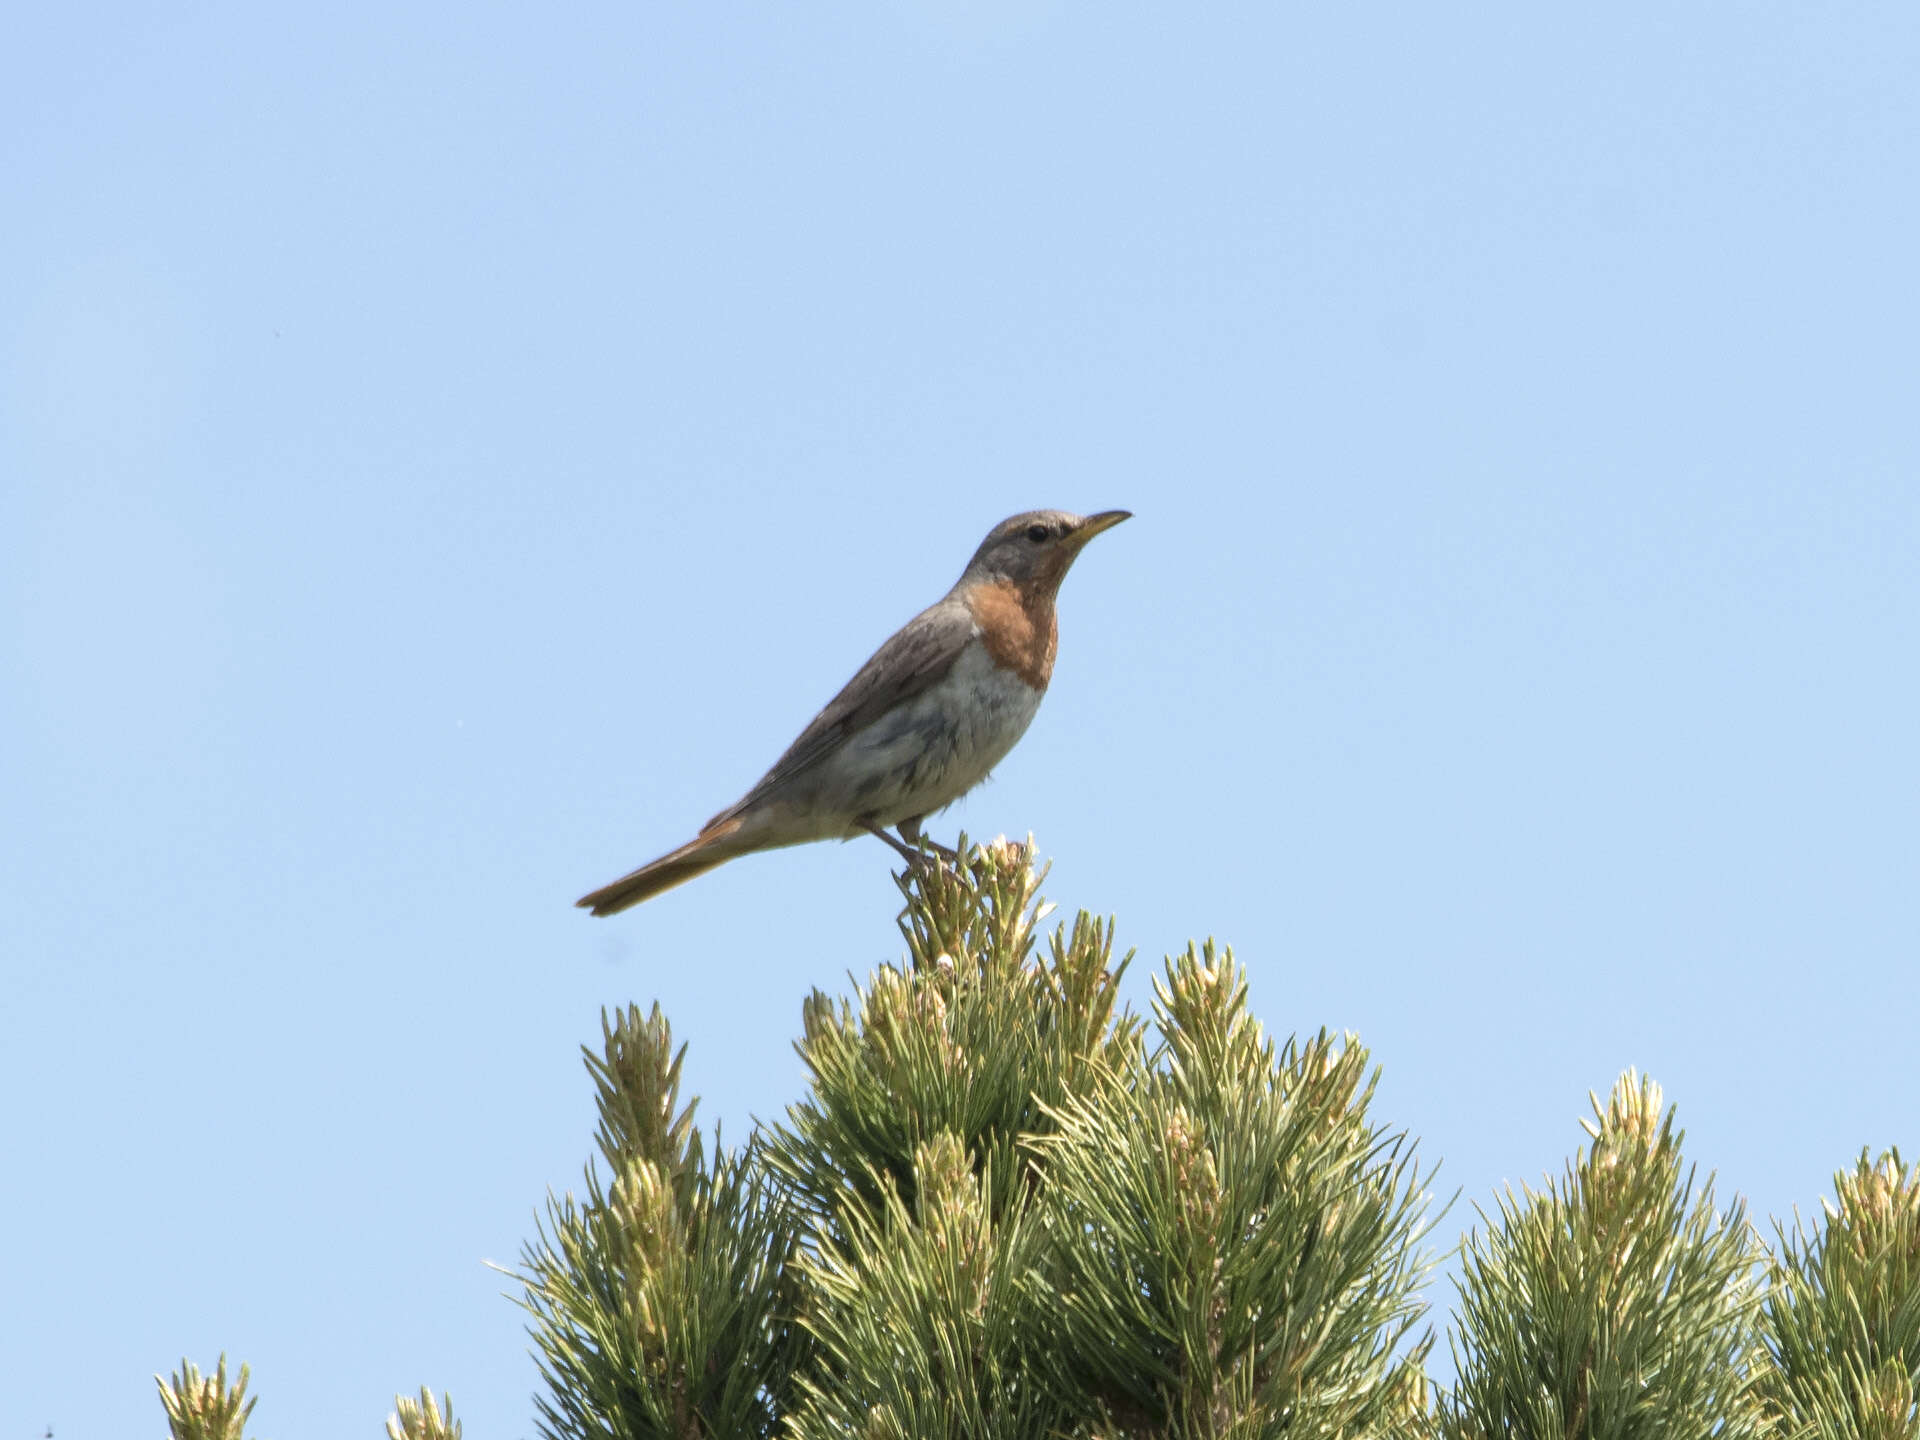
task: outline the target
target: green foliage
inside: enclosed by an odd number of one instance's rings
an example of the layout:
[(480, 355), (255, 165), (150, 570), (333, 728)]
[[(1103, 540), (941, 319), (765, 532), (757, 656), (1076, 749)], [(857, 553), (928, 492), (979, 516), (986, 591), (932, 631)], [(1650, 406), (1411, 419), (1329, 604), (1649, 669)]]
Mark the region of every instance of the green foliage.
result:
[(1509, 1436), (1540, 1440), (1662, 1440), (1699, 1436), (1734, 1440), (1768, 1434), (1753, 1386), (1756, 1245), (1737, 1199), (1723, 1214), (1715, 1210), (1710, 1177), (1695, 1195), (1693, 1172), (1681, 1170), (1680, 1135), (1656, 1085), (1629, 1073), (1618, 1082), (1604, 1111), (1594, 1099), (1595, 1122), (1583, 1122), (1594, 1144), (1576, 1155), (1561, 1184), (1500, 1199), (1500, 1224), (1466, 1239), (1462, 1279), (1457, 1385), (1439, 1406), (1440, 1431), (1451, 1440)]
[(811, 1096), (789, 1109), (789, 1124), (775, 1132), (767, 1159), (822, 1233), (840, 1239), (839, 1218), (850, 1196), (878, 1220), (892, 1190), (912, 1210), (919, 1147), (938, 1136), (956, 1136), (995, 1180), (994, 1211), (1002, 1210), (1025, 1182), (1018, 1151), (1022, 1137), (1052, 1130), (1048, 1108), (1088, 1083), (1095, 1070), (1134, 1064), (1142, 1027), (1135, 1017), (1114, 1015), (1118, 983), (1132, 955), (1112, 964), (1113, 929), (1082, 913), (1070, 931), (1055, 930), (1043, 959), (1033, 958), (1036, 926), (1048, 911), (1037, 895), (1044, 873), (1029, 866), (1025, 847), (1005, 843), (976, 850), (970, 867), (928, 866), (898, 880), (907, 902), (899, 923), (909, 949), (904, 967), (882, 966), (849, 1004), (816, 991), (804, 1006), (800, 1053), (812, 1077)]
[[(1430, 1397), (1420, 1287), (1430, 1271), (1426, 1186), (1408, 1139), (1371, 1118), (1378, 1073), (1354, 1037), (1269, 1038), (1248, 1011), (1246, 972), (1212, 943), (1167, 960), (1147, 1018), (1121, 1007), (1113, 924), (1084, 914), (1049, 931), (1028, 846), (969, 847), (958, 864), (928, 860), (900, 878), (905, 957), (873, 971), (843, 1000), (815, 992), (802, 1007), (808, 1093), (737, 1151), (706, 1142), (679, 1096), (683, 1056), (658, 1008), (603, 1014), (601, 1046), (584, 1051), (599, 1118), (581, 1193), (552, 1197), (515, 1274), (544, 1389), (534, 1400), (545, 1440), (734, 1440), (1371, 1440), (1920, 1440), (1920, 1176), (1892, 1153), (1840, 1175), (1820, 1228), (1795, 1231), (1767, 1258), (1737, 1199), (1723, 1210), (1681, 1159), (1681, 1134), (1652, 1081), (1623, 1076), (1561, 1180), (1504, 1196), (1463, 1244), (1453, 1388)], [(187, 1365), (160, 1387), (174, 1440), (241, 1440), (253, 1403), (222, 1362), (212, 1378)], [(396, 1403), (388, 1440), (459, 1440), (460, 1426), (427, 1389)]]
[(888, 1440), (957, 1436), (1042, 1436), (1060, 1433), (1067, 1417), (1032, 1375), (1036, 1339), (1045, 1333), (1044, 1300), (1023, 1282), (1034, 1268), (1045, 1238), (1031, 1206), (1019, 1193), (996, 1216), (992, 1173), (975, 1173), (969, 1151), (950, 1133), (923, 1144), (916, 1153), (912, 1207), (888, 1184), (877, 1216), (862, 1202), (849, 1203), (840, 1215), (845, 1241), (825, 1240), (818, 1255), (802, 1262), (810, 1293), (805, 1322), (819, 1340), (817, 1364), (801, 1375), (788, 1433), (796, 1437), (860, 1436)]
[(1082, 914), (1035, 956), (1039, 879), (1017, 846), (987, 849), (968, 870), (938, 870), (907, 880), (908, 966), (878, 970), (851, 1005), (812, 1001), (801, 1052), (814, 1076), (813, 1096), (793, 1109), (770, 1154), (813, 1221), (806, 1324), (821, 1343), (791, 1426), (793, 1435), (959, 1436), (1124, 1433), (1327, 1436), (1377, 1434), (1417, 1405), (1423, 1344), (1394, 1355), (1417, 1315), (1419, 1204), (1404, 1141), (1368, 1126), (1365, 1052), (1324, 1037), (1277, 1050), (1245, 1012), (1245, 973), (1211, 948), (1175, 959), (1157, 990), (1155, 1047), (1137, 1016), (1117, 1014), (1111, 927)]
[(1146, 1064), (1102, 1074), (1098, 1087), (1059, 1106), (1057, 1132), (1027, 1142), (1044, 1170), (1043, 1208), (1054, 1245), (1038, 1281), (1059, 1303), (1042, 1356), (1054, 1390), (1076, 1406), (1091, 1399), (1103, 1428), (1176, 1435), (1334, 1437), (1387, 1434), (1420, 1404), (1425, 1340), (1399, 1353), (1421, 1310), (1415, 1294), (1424, 1276), (1420, 1184), (1405, 1137), (1387, 1135), (1365, 1119), (1374, 1084), (1364, 1049), (1325, 1035), (1277, 1048), (1245, 1010), (1245, 972), (1210, 946), (1174, 959), (1154, 988), (1159, 1045)]
[(171, 1440), (243, 1440), (246, 1423), (257, 1401), (246, 1397), (249, 1371), (243, 1363), (236, 1381), (229, 1383), (225, 1354), (220, 1355), (215, 1375), (206, 1376), (183, 1358), (180, 1369), (164, 1381), (155, 1377), (168, 1421)]
[(453, 1418), (449, 1395), (444, 1402), (437, 1402), (430, 1388), (422, 1387), (418, 1402), (406, 1397), (396, 1397), (396, 1412), (389, 1420), (386, 1427), (389, 1440), (462, 1440), (462, 1426)]
[[(168, 1421), (171, 1440), (243, 1440), (245, 1427), (257, 1400), (246, 1396), (250, 1370), (243, 1364), (235, 1381), (229, 1381), (224, 1353), (213, 1376), (204, 1375), (187, 1360), (166, 1380), (155, 1377)], [(387, 1423), (388, 1440), (461, 1440), (462, 1428), (452, 1415), (449, 1402), (436, 1402), (431, 1391), (423, 1386), (418, 1402), (402, 1396), (396, 1399), (396, 1413)]]
[(1916, 1440), (1920, 1435), (1920, 1168), (1906, 1169), (1896, 1149), (1871, 1162), (1864, 1150), (1853, 1170), (1835, 1175), (1835, 1201), (1824, 1204), (1825, 1224), (1809, 1236), (1798, 1223), (1792, 1233), (1776, 1225), (1781, 1243), (1770, 1268), (1764, 1332), (1772, 1363), (1763, 1382), (1783, 1434), (1817, 1435), (1824, 1440)]
[(546, 1436), (1038, 1437), (1111, 1435), (1360, 1437), (1407, 1429), (1424, 1406), (1423, 1343), (1407, 1343), (1418, 1313), (1422, 1197), (1407, 1143), (1366, 1119), (1373, 1083), (1360, 1047), (1325, 1036), (1276, 1048), (1246, 1012), (1245, 973), (1211, 946), (1169, 962), (1152, 1027), (1119, 1009), (1112, 927), (1085, 914), (1041, 937), (1040, 876), (1022, 845), (964, 848), (964, 865), (926, 864), (902, 878), (904, 962), (876, 969), (848, 1000), (809, 999), (799, 1051), (812, 1077), (809, 1093), (740, 1155), (707, 1154), (678, 1095), (680, 1061), (659, 1014), (607, 1022), (603, 1055), (588, 1055), (599, 1093), (600, 1153), (583, 1201), (557, 1200), (519, 1272), (548, 1393), (538, 1402)]
[(659, 1437), (771, 1435), (800, 1338), (791, 1327), (797, 1275), (788, 1265), (795, 1245), (786, 1209), (769, 1184), (755, 1151), (707, 1153), (687, 1107), (677, 1103), (682, 1053), (674, 1051), (669, 1026), (657, 1007), (644, 1019), (636, 1006), (603, 1021), (602, 1053), (584, 1052), (597, 1089), (599, 1152), (610, 1178), (589, 1164), (583, 1200), (549, 1197), (546, 1221), (523, 1254), (519, 1278), (546, 1393), (536, 1399), (544, 1435), (612, 1440)]

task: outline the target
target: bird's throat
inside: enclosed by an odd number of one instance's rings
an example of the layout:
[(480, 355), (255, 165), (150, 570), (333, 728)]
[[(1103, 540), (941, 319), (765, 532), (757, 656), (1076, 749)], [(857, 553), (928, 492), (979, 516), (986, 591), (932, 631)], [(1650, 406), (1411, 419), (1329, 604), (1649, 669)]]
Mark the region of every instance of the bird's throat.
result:
[(1052, 594), (1038, 594), (1007, 581), (993, 581), (969, 586), (964, 599), (995, 666), (1013, 673), (1036, 690), (1044, 690), (1049, 682), (1057, 647), (1057, 625)]

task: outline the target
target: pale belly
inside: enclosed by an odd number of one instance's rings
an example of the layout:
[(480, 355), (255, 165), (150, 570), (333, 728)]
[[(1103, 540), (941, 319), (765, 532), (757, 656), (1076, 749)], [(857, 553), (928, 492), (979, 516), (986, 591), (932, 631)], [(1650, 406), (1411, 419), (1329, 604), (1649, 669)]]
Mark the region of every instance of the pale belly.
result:
[(852, 736), (782, 804), (781, 844), (862, 833), (856, 817), (884, 827), (938, 811), (981, 782), (1022, 736), (1036, 713), (1044, 693), (994, 665), (982, 645), (972, 645), (939, 683)]

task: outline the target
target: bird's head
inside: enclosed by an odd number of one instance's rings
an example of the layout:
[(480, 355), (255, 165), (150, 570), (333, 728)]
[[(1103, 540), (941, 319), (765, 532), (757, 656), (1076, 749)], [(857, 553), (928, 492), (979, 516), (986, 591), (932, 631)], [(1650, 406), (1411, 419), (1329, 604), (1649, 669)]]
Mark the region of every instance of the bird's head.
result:
[(995, 526), (979, 547), (962, 575), (961, 585), (982, 581), (1011, 582), (1030, 594), (1054, 594), (1078, 553), (1093, 537), (1129, 518), (1131, 512), (1116, 509), (1085, 516), (1057, 510), (1038, 510), (1015, 515)]

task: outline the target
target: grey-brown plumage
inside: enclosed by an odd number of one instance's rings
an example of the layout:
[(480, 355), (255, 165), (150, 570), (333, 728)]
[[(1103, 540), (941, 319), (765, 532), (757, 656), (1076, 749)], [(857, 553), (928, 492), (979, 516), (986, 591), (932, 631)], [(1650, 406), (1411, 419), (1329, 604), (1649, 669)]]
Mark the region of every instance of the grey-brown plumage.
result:
[[(1049, 682), (1057, 640), (1054, 597), (1069, 567), (1087, 540), (1129, 517), (1129, 511), (1109, 511), (1083, 517), (1060, 511), (1034, 511), (1011, 517), (990, 531), (952, 590), (889, 638), (744, 797), (712, 818), (693, 841), (576, 902), (596, 915), (613, 914), (747, 852), (870, 832), (909, 855), (923, 821), (981, 781), (1025, 731)], [(907, 846), (885, 833), (896, 826)]]

